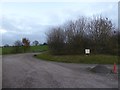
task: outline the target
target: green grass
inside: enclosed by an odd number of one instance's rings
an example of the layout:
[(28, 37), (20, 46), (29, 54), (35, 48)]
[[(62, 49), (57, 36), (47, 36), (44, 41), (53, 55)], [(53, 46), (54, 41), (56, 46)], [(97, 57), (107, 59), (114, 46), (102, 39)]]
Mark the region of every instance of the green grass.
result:
[(48, 50), (48, 46), (47, 45), (43, 45), (41, 46), (31, 46), (30, 48), (30, 52), (38, 52), (47, 51)]
[[(26, 52), (38, 52), (47, 51), (48, 50), (48, 46), (46, 45), (42, 45), (40, 46), (30, 46), (30, 47), (29, 51)], [(3, 56), (5, 54), (13, 54), (14, 52), (14, 47), (4, 47), (1, 49), (2, 51)], [(24, 53), (22, 47), (20, 47), (21, 49), (21, 53)]]
[(6, 47), (2, 48), (2, 54), (11, 54), (13, 49), (13, 47)]
[(88, 55), (90, 56), (82, 55), (52, 55), (48, 53), (44, 52), (44, 53), (37, 55), (36, 57), (40, 59), (51, 61), (59, 62), (74, 63), (78, 63), (93, 64), (113, 64), (114, 62), (118, 63), (118, 57), (117, 56), (105, 55)]

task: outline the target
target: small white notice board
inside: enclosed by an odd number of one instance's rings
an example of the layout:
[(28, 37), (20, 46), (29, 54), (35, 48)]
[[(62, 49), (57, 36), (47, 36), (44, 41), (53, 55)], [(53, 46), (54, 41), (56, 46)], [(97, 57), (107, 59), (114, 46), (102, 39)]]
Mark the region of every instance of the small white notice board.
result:
[(90, 49), (85, 49), (85, 54), (90, 54)]

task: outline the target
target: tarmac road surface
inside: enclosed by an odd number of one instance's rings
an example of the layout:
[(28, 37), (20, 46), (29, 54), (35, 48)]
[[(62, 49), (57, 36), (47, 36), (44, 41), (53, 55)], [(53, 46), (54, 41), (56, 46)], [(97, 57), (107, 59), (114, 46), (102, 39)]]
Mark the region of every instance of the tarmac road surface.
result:
[[(3, 69), (2, 70), (3, 74), (2, 79), (2, 87), (5, 88), (117, 88), (118, 86), (118, 79), (117, 75), (113, 74), (102, 74), (94, 73), (90, 72), (88, 68), (90, 67), (94, 67), (96, 65), (94, 64), (81, 64), (63, 63), (53, 62), (41, 60), (37, 59), (33, 57), (34, 53), (28, 53), (24, 54), (8, 55), (3, 55), (2, 60)], [(110, 68), (112, 68), (112, 65), (106, 65)]]
[(0, 55), (0, 89), (2, 89), (2, 55)]

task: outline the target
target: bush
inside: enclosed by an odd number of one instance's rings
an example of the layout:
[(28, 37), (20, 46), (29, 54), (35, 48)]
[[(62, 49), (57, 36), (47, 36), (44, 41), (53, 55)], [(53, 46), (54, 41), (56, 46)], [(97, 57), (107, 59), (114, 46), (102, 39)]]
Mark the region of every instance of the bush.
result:
[(86, 48), (88, 48), (92, 50), (92, 53), (97, 54), (116, 54), (117, 52), (118, 47), (117, 44), (117, 34), (115, 34), (112, 32), (116, 29), (115, 28), (112, 23), (108, 18), (104, 18), (100, 16), (101, 17), (94, 17), (94, 19), (88, 20), (87, 18), (83, 17), (82, 17), (75, 21), (70, 21), (62, 26), (58, 27), (56, 27), (52, 28), (50, 32), (47, 35), (47, 40), (50, 52), (53, 54), (84, 54), (85, 47)]

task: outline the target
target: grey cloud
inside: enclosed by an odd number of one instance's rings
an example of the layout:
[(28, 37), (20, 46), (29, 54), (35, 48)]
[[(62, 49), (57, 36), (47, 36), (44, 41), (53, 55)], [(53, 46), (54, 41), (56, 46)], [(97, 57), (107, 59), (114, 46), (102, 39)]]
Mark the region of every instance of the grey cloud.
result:
[[(3, 19), (2, 25), (2, 29), (4, 29), (8, 32), (2, 34), (2, 45), (7, 44), (13, 45), (14, 41), (19, 40), (20, 40), (24, 37), (29, 38), (31, 42), (32, 41), (37, 40), (41, 42), (41, 43), (46, 42), (45, 37), (46, 39), (46, 35), (45, 34), (48, 29), (50, 26), (48, 25), (41, 25), (37, 23), (39, 22), (34, 23), (36, 22), (33, 23), (32, 21), (27, 22), (27, 25), (26, 23), (22, 21), (18, 23), (14, 21), (15, 22), (11, 21), (13, 20)], [(20, 23), (23, 22), (21, 27), (23, 26), (24, 28), (20, 28), (22, 29), (18, 28), (17, 24), (18, 25), (21, 25)]]
[[(80, 16), (84, 16), (91, 17), (91, 15), (98, 15), (102, 14), (103, 16), (107, 17), (113, 21), (116, 25), (117, 27), (118, 23), (117, 5), (116, 7), (117, 3), (86, 3), (82, 4), (80, 3), (76, 3), (72, 4), (73, 6), (70, 4), (64, 3), (63, 6), (59, 6), (59, 5), (52, 9), (50, 8), (42, 8), (37, 9), (33, 6), (34, 9), (38, 11), (33, 11), (31, 14), (31, 10), (22, 10), (18, 11), (17, 8), (14, 10), (17, 10), (17, 12), (8, 9), (7, 11), (11, 12), (9, 13), (7, 12), (2, 14), (6, 14), (3, 17), (2, 24), (2, 28), (6, 30), (7, 32), (2, 35), (3, 39), (3, 44), (9, 43), (7, 44), (13, 44), (14, 41), (18, 39), (20, 40), (21, 38), (26, 37), (30, 39), (31, 41), (35, 40), (39, 40), (41, 43), (46, 41), (46, 37), (45, 34), (49, 28), (50, 28), (52, 24), (53, 26), (63, 24), (70, 20), (73, 20), (79, 17)], [(25, 12), (27, 13), (22, 13)], [(19, 6), (18, 8), (20, 8)], [(15, 13), (12, 13), (13, 12)]]

